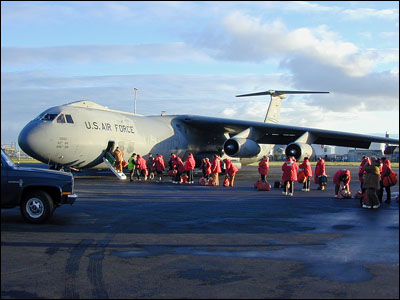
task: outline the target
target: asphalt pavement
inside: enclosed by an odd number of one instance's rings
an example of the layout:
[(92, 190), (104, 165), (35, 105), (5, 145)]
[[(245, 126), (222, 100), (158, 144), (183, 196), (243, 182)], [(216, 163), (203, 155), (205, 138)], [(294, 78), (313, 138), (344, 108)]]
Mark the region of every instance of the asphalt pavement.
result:
[[(326, 167), (329, 175), (327, 190), (318, 192), (314, 183), (310, 192), (301, 191), (302, 185), (297, 182), (293, 197), (282, 195), (282, 189), (258, 191), (252, 186), (258, 178), (257, 167), (244, 167), (239, 171), (234, 187), (211, 187), (198, 185), (199, 174), (196, 174), (196, 184), (173, 185), (168, 177), (164, 177), (164, 183), (120, 181), (109, 172), (86, 172), (75, 175), (75, 190), (79, 199), (72, 205), (65, 205), (57, 209), (48, 223), (39, 225), (26, 223), (17, 208), (1, 211), (1, 299), (68, 299), (197, 298), (218, 299), (222, 298), (349, 299), (399, 299), (399, 205), (395, 199), (375, 210), (362, 209), (358, 199), (335, 199), (332, 177), (336, 170), (344, 167)], [(351, 192), (359, 191), (358, 167), (349, 167), (352, 173)], [(268, 179), (271, 184), (281, 179), (281, 167), (271, 167)], [(399, 193), (399, 184), (392, 189), (393, 194)]]

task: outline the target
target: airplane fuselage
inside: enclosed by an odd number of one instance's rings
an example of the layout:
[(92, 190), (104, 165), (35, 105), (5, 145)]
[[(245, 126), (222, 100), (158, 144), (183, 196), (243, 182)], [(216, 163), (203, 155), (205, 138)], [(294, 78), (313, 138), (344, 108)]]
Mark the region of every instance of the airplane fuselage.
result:
[[(167, 160), (172, 152), (183, 157), (190, 152), (201, 156), (220, 151), (226, 137), (222, 135), (218, 137), (188, 127), (174, 116), (144, 116), (126, 112), (112, 110), (89, 101), (80, 101), (66, 105), (54, 107), (47, 110), (26, 125), (19, 135), (19, 144), (22, 150), (31, 156), (45, 163), (52, 165), (79, 168), (106, 168), (102, 160), (109, 142), (123, 150), (126, 161), (133, 152), (144, 156), (150, 152), (154, 154), (162, 154)], [(260, 158), (256, 157), (245, 162), (253, 162)], [(263, 153), (267, 153), (264, 145), (263, 145)]]

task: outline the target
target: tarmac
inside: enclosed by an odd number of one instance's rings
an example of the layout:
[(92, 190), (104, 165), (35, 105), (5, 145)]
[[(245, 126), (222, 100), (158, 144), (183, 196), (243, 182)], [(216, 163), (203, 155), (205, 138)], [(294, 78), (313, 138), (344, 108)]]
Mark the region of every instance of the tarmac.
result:
[[(273, 188), (269, 191), (258, 191), (252, 186), (258, 178), (257, 167), (244, 167), (239, 171), (234, 187), (201, 186), (198, 181), (200, 175), (196, 174), (196, 184), (171, 184), (170, 177), (164, 177), (164, 183), (120, 181), (109, 172), (84, 172), (75, 176), (75, 189), (78, 199), (73, 205), (64, 205), (57, 209), (48, 223), (39, 225), (26, 223), (17, 208), (1, 211), (1, 299), (130, 299), (134, 298), (149, 299), (182, 298), (201, 299), (258, 299), (262, 298), (299, 299), (399, 299), (399, 203), (394, 199), (388, 204), (383, 203), (379, 209), (362, 209), (358, 199), (335, 199), (332, 178), (336, 170), (345, 167), (327, 167), (328, 177), (327, 191), (318, 191), (312, 182), (310, 192), (301, 192), (302, 184), (296, 183), (294, 197), (282, 195), (282, 190)], [(353, 194), (361, 187), (357, 175), (358, 167), (348, 167), (352, 172), (351, 190)], [(268, 181), (272, 184), (281, 178), (281, 167), (271, 167)], [(399, 193), (399, 184), (391, 188), (394, 195)]]

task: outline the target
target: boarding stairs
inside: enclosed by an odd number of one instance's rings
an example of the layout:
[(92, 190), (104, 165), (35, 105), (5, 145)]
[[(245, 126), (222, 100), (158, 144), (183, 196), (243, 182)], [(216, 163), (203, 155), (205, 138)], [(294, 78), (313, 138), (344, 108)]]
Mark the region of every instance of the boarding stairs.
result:
[(110, 152), (106, 152), (106, 154), (103, 158), (103, 161), (107, 166), (114, 174), (118, 179), (122, 180), (126, 180), (127, 178), (127, 177), (122, 171), (122, 173), (114, 167), (115, 163), (115, 159), (111, 153)]

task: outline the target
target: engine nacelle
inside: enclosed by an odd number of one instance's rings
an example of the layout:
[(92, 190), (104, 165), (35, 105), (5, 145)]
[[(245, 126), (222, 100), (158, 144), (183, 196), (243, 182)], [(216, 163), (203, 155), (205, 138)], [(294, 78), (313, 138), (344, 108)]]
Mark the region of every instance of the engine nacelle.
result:
[(304, 160), (304, 156), (305, 157), (311, 158), (314, 154), (314, 152), (312, 146), (308, 144), (302, 143), (292, 143), (287, 146), (285, 150), (285, 154), (288, 158), (288, 156), (294, 156), (298, 162)]
[(232, 157), (252, 157), (258, 155), (261, 150), (261, 148), (258, 143), (250, 139), (242, 138), (231, 138), (227, 140), (226, 140), (223, 147), (224, 149), (225, 154)]

